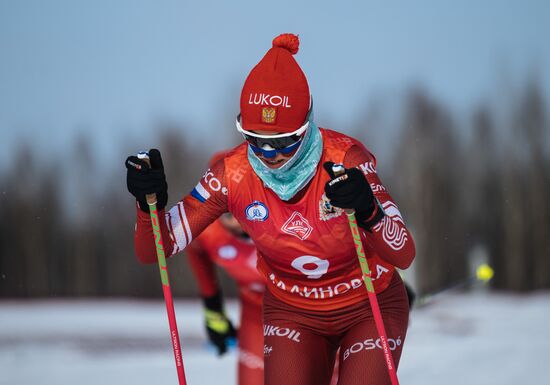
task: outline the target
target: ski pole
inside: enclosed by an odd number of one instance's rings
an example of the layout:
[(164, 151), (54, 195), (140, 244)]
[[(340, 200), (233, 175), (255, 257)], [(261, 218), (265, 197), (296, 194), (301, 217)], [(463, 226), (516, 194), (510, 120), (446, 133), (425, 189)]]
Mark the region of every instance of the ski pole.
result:
[[(376, 328), (379, 335), (386, 364), (392, 385), (399, 385), (394, 361), (387, 341), (387, 337), (381, 313), (374, 288), (371, 277), (371, 273), (367, 261), (360, 235), (354, 211), (353, 209), (345, 209), (348, 219), (349, 226), (351, 231), (356, 248), (356, 252), (358, 257), (362, 272), (363, 280), (367, 290), (369, 300), (375, 321)], [(346, 171), (342, 164), (335, 164), (332, 169), (336, 177), (342, 174)]]
[[(174, 353), (179, 385), (187, 385), (185, 376), (179, 336), (170, 284), (160, 227), (158, 213), (156, 205), (157, 201), (156, 194), (148, 194), (146, 197), (150, 212), (150, 216), (153, 230), (155, 244), (163, 291), (168, 317), (172, 344)], [(149, 159), (147, 154), (141, 153), (137, 157), (146, 161), (150, 165)]]
[(468, 286), (478, 284), (487, 284), (492, 279), (494, 272), (491, 266), (487, 264), (482, 264), (477, 267), (475, 274), (466, 278), (465, 279), (443, 288), (420, 296), (417, 301), (416, 307), (420, 308), (426, 306), (435, 301), (438, 297)]

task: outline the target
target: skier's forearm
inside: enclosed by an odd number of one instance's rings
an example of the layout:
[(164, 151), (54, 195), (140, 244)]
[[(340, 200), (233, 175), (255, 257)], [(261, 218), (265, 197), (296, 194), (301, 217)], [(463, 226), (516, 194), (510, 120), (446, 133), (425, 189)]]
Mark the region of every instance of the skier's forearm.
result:
[(377, 253), (382, 259), (400, 269), (407, 269), (414, 260), (416, 251), (414, 242), (411, 235), (405, 227), (395, 228), (390, 232), (382, 228), (384, 221), (389, 220), (386, 216), (380, 224), (374, 228), (372, 232), (366, 232), (367, 242), (375, 249)]
[[(387, 189), (382, 183), (376, 171), (376, 160), (372, 154), (359, 143), (350, 149), (346, 155), (345, 164), (357, 166), (358, 169), (362, 171), (369, 183), (377, 203), (377, 209), (372, 213), (372, 217), (360, 224), (363, 228), (367, 229), (366, 234), (367, 239), (371, 246), (381, 258), (395, 266), (402, 269), (406, 269), (412, 262), (415, 256), (415, 246), (411, 235), (404, 223), (402, 216)], [(380, 208), (378, 204), (379, 203), (383, 212), (377, 213)]]

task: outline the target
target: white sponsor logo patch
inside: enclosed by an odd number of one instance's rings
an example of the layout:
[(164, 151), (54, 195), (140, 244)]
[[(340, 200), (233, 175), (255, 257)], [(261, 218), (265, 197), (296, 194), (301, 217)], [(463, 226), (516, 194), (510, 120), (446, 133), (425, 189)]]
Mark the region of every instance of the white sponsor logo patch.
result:
[(313, 228), (305, 218), (298, 212), (294, 212), (281, 228), (282, 231), (286, 233), (297, 237), (302, 240), (307, 239), (312, 232)]
[[(363, 341), (357, 342), (350, 346), (349, 348), (345, 349), (342, 356), (344, 361), (352, 355), (365, 351), (376, 349), (383, 349), (383, 347), (380, 338), (375, 339), (371, 338)], [(391, 338), (387, 338), (387, 345), (391, 351), (393, 351), (402, 344), (402, 340), (401, 335), (395, 339)]]
[(245, 210), (246, 218), (251, 221), (265, 221), (269, 215), (269, 211), (264, 203), (257, 201), (252, 202)]
[(277, 326), (269, 325), (264, 325), (264, 337), (274, 336), (281, 337), (285, 337), (291, 340), (296, 342), (300, 342), (300, 332), (293, 329), (286, 328), (282, 328)]
[(359, 166), (360, 169), (364, 174), (365, 175), (376, 173), (376, 169), (375, 168), (374, 163), (369, 161), (364, 163)]
[(208, 186), (211, 190), (216, 192), (223, 188), (222, 187), (221, 183), (218, 178), (215, 177), (213, 172), (212, 172), (209, 168), (203, 176), (204, 181)]

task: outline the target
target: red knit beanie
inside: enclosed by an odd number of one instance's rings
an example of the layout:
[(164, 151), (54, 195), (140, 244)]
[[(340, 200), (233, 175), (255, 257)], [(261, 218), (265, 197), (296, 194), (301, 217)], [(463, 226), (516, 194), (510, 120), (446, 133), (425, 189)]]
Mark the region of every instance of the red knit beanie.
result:
[(292, 34), (282, 34), (273, 39), (273, 46), (256, 66), (252, 69), (245, 82), (242, 90), (240, 103), (242, 128), (249, 131), (260, 130), (278, 133), (293, 132), (304, 124), (310, 105), (310, 94), (307, 80), (303, 72), (293, 56), (298, 52), (299, 44), (299, 36)]

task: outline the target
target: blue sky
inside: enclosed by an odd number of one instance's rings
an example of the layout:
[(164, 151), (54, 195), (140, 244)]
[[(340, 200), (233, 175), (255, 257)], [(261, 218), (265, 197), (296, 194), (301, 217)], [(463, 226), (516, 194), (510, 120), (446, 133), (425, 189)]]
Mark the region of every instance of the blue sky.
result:
[(391, 102), (410, 85), (421, 84), (458, 111), (466, 111), (478, 102), (492, 98), (500, 82), (521, 83), (531, 70), (538, 71), (547, 94), (550, 87), (550, 43), (550, 1), (437, 1), (327, 1), (301, 2), (284, 0), (275, 2), (241, 1), (174, 1), (116, 0), (75, 1), (1, 0), (0, 8), (0, 161), (7, 166), (19, 137), (32, 139), (37, 152), (64, 151), (79, 131), (86, 131), (101, 155), (108, 159), (125, 157), (117, 153), (122, 143), (145, 147), (154, 141), (153, 127), (160, 121), (174, 122), (187, 127), (183, 134), (190, 142), (211, 143), (219, 149), (234, 131), (233, 118), (238, 111), (240, 88), (248, 72), (270, 47), (272, 38), (282, 32), (299, 33), (302, 47), (296, 58), (308, 76), (316, 107), (316, 119), (319, 124), (346, 131), (363, 115), (367, 99), (378, 97)]

